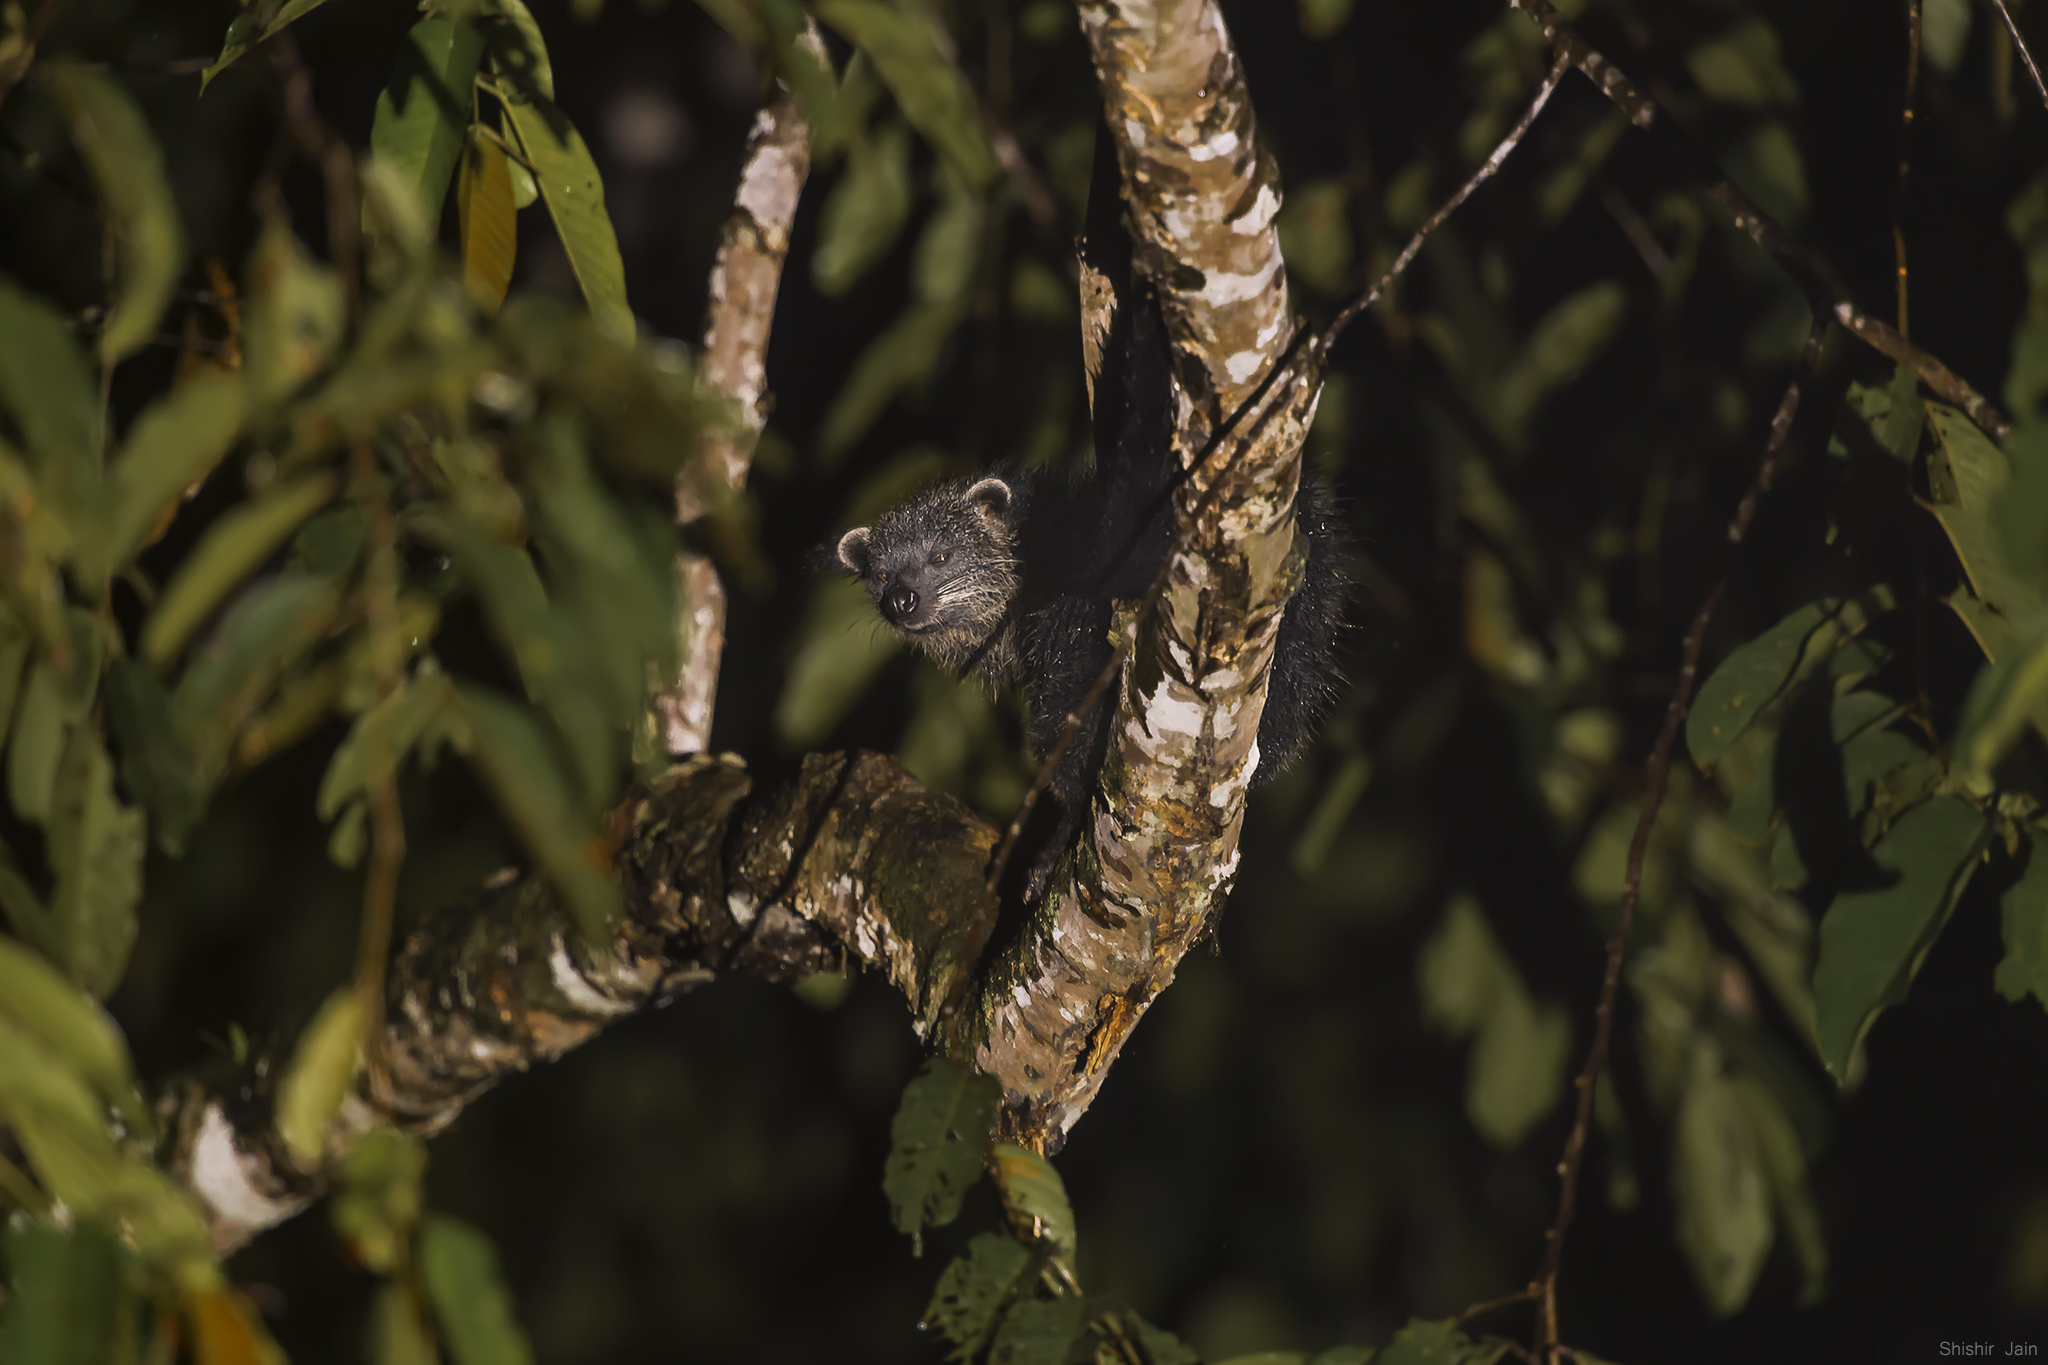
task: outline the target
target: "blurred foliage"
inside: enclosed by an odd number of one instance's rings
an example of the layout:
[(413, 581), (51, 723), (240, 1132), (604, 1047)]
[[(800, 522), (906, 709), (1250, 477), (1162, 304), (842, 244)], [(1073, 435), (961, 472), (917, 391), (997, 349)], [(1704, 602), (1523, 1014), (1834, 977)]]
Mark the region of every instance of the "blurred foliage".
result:
[[(1006, 818), (1029, 779), (1017, 701), (954, 685), (878, 631), (865, 600), (803, 571), (809, 547), (930, 479), (1002, 461), (1068, 466), (1089, 459), (1071, 267), (1097, 107), (1083, 43), (1059, 0), (820, 0), (821, 50), (794, 0), (641, 5), (257, 0), (235, 15), (189, 1), (69, 0), (0, 107), (0, 887), (1, 1361), (501, 1361), (689, 1359), (1498, 1361), (1527, 1316), (1449, 1317), (1528, 1282), (1554, 1211), (1556, 1165), (1642, 801), (1641, 775), (1693, 612), (1727, 573), (1672, 788), (1655, 822), (1562, 1290), (1567, 1339), (1623, 1361), (1926, 1359), (1938, 1341), (2036, 1335), (2048, 1310), (2048, 1111), (2025, 1078), (2048, 1061), (2048, 616), (2048, 128), (2003, 24), (1926, 0), (1915, 121), (1902, 136), (1905, 14), (1862, 6), (1604, 0), (1565, 7), (1873, 312), (1891, 313), (1903, 239), (1913, 337), (2014, 414), (2001, 442), (1841, 335), (1829, 343), (1756, 526), (1731, 568), (1724, 533), (1809, 325), (1798, 290), (1585, 81), (1568, 80), (1526, 143), (1337, 351), (1310, 445), (1363, 550), (1342, 699), (1317, 750), (1254, 797), (1219, 955), (1186, 960), (1058, 1161), (987, 1143), (992, 1098), (970, 1078), (918, 1059), (900, 1006), (875, 983), (821, 975), (794, 993), (726, 982), (487, 1099), (432, 1146), (380, 1132), (350, 1151), (326, 1218), (299, 1217), (221, 1266), (190, 1199), (149, 1162), (158, 1086), (253, 1035), (297, 1038), (276, 1102), (285, 1140), (314, 1154), (354, 1071), (353, 952), (385, 797), (404, 811), (400, 930), (515, 858), (545, 873), (598, 935), (616, 908), (600, 816), (653, 763), (644, 702), (676, 661), (671, 485), (720, 416), (673, 337), (695, 334), (747, 127), (775, 76), (797, 93), (816, 140), (768, 370), (778, 399), (745, 507), (707, 480), (708, 544), (769, 571), (737, 574), (715, 737), (772, 782), (811, 747), (877, 747), (989, 815)], [(1286, 200), (1279, 222), (1298, 307), (1316, 324), (1370, 280), (1518, 116), (1548, 61), (1532, 24), (1500, 6), (1226, 3)], [(0, 74), (28, 52), (29, 15), (0, 5)]]

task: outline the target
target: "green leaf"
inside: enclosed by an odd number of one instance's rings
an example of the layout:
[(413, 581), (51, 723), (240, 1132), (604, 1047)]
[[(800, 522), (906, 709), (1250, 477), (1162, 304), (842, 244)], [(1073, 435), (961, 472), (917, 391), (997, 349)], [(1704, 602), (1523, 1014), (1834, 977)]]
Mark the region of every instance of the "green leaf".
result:
[(325, 2), (320, 0), (253, 0), (228, 26), (220, 55), (202, 74), (201, 93), (216, 75), (239, 59), (246, 51)]
[(415, 24), (399, 48), (389, 80), (377, 101), (370, 138), (371, 153), (385, 162), (415, 199), (429, 234), (440, 221), (448, 187), (470, 126), (473, 89), (485, 42), (480, 26), (468, 18), (429, 17)]
[(542, 729), (523, 707), (494, 694), (468, 687), (459, 689), (459, 710), (473, 735), (473, 758), (492, 793), (537, 862), (563, 896), (587, 943), (606, 943), (620, 909), (619, 889), (608, 849), (592, 821), (573, 806), (565, 779)]
[(112, 1019), (41, 956), (16, 943), (0, 937), (0, 1019), (28, 1032), (88, 1084), (103, 1102), (119, 1109), (131, 1132), (148, 1141), (155, 1127), (150, 1110), (137, 1088), (125, 1040)]
[(1930, 401), (1926, 409), (1939, 443), (1929, 460), (1928, 479), (1934, 497), (1932, 511), (1948, 536), (1968, 578), (1971, 591), (1995, 622), (1987, 629), (1984, 617), (1961, 612), (1989, 658), (2000, 659), (2003, 646), (2043, 608), (2043, 597), (2008, 561), (2004, 540), (1998, 528), (1999, 507), (2006, 497), (2011, 475), (2008, 457), (1958, 409)]
[(797, 652), (788, 667), (774, 716), (778, 741), (790, 751), (806, 750), (823, 741), (882, 669), (905, 646), (898, 632), (871, 629), (876, 617), (874, 604), (859, 581), (833, 578), (819, 582), (799, 633)]
[(96, 383), (64, 317), (48, 304), (19, 290), (10, 280), (0, 276), (0, 402), (13, 417), (47, 491), (53, 479), (65, 493), (72, 490), (96, 454), (99, 405)]
[(334, 475), (323, 473), (284, 484), (222, 516), (189, 554), (164, 591), (141, 634), (140, 651), (145, 660), (160, 667), (169, 662), (226, 597), (288, 541), (301, 525), (330, 501), (339, 487)]
[(980, 194), (949, 189), (927, 221), (914, 253), (912, 276), (913, 293), (918, 300), (928, 304), (964, 307), (981, 257), (986, 206)]
[(243, 373), (249, 408), (267, 410), (296, 391), (306, 381), (326, 369), (340, 345), (345, 319), (343, 285), (336, 271), (311, 257), (280, 216), (268, 219), (249, 264), (247, 286), (249, 299)]
[(979, 189), (995, 177), (996, 165), (974, 92), (950, 56), (950, 42), (941, 34), (935, 14), (919, 8), (901, 8), (876, 0), (823, 0), (814, 7), (818, 17), (866, 52), (909, 121), (934, 148), (958, 180), (967, 187)]
[(1575, 293), (1556, 305), (1533, 329), (1519, 354), (1495, 382), (1488, 396), (1491, 426), (1511, 447), (1520, 448), (1527, 440), (1529, 427), (1543, 399), (1556, 388), (1576, 377), (1622, 326), (1627, 314), (1627, 296), (1621, 285), (1608, 279)]
[(2011, 635), (1995, 660), (1984, 665), (1975, 681), (1960, 717), (1954, 743), (1955, 764), (1958, 774), (1977, 791), (1988, 792), (1995, 786), (1994, 769), (2030, 727), (2037, 730), (2048, 724), (2048, 612), (2042, 612), (2023, 631)]
[(512, 70), (509, 64), (497, 65), (508, 112), (587, 303), (601, 331), (630, 346), (638, 328), (627, 300), (623, 268), (615, 233), (605, 209), (602, 178), (580, 134), (549, 98), (533, 86), (530, 71)]
[(1076, 1231), (1072, 1211), (1061, 1179), (1050, 1163), (1036, 1152), (1016, 1144), (1002, 1142), (992, 1147), (993, 1171), (1009, 1217), (1020, 1236), (1043, 1241), (1056, 1254), (1070, 1260), (1076, 1251)]
[(488, 1237), (473, 1225), (444, 1215), (433, 1215), (422, 1224), (419, 1245), (419, 1270), (444, 1342), (455, 1365), (530, 1365), (533, 1352), (516, 1320), (510, 1296), (500, 1274), (496, 1253)]
[(1455, 1037), (1477, 1036), (1468, 1071), (1465, 1108), (1475, 1127), (1490, 1144), (1511, 1150), (1554, 1108), (1562, 1088), (1571, 1037), (1570, 1023), (1561, 1009), (1534, 1001), (1472, 898), (1461, 895), (1453, 900), (1442, 926), (1423, 947), (1418, 958), (1418, 988), (1426, 1020)]
[(1326, 178), (1291, 187), (1277, 223), (1285, 264), (1292, 275), (1319, 292), (1334, 294), (1348, 283), (1354, 255), (1349, 186), (1342, 179)]
[(123, 977), (138, 928), (136, 910), (141, 898), (147, 835), (145, 815), (122, 805), (113, 792), (113, 766), (93, 725), (79, 724), (72, 731), (55, 783), (48, 827), (48, 856), (56, 877), (50, 907), (51, 930), (68, 973), (83, 989), (104, 1000)]
[(1741, 22), (1715, 38), (1695, 46), (1684, 60), (1701, 91), (1715, 101), (1746, 107), (1797, 103), (1799, 88), (1783, 65), (1776, 30), (1759, 18)]
[(111, 470), (109, 519), (104, 541), (90, 557), (81, 544), (79, 573), (89, 583), (98, 584), (135, 557), (183, 496), (207, 476), (229, 449), (239, 432), (244, 410), (245, 393), (239, 376), (214, 370), (201, 372), (146, 409), (134, 424)]
[(1298, 0), (1299, 23), (1303, 34), (1312, 40), (1319, 41), (1333, 36), (1348, 22), (1353, 6), (1353, 0)]
[(173, 857), (182, 855), (188, 836), (203, 820), (212, 789), (178, 732), (170, 695), (152, 670), (124, 657), (113, 662), (103, 682), (108, 721), (118, 752), (122, 782), (147, 812), (159, 846)]
[(883, 1186), (898, 1231), (912, 1235), (920, 1253), (922, 1228), (948, 1225), (958, 1215), (963, 1194), (979, 1179), (1000, 1089), (996, 1081), (935, 1054), (906, 1087), (892, 1125), (890, 1154), (886, 1163)]
[(387, 1275), (397, 1268), (409, 1250), (412, 1230), (422, 1210), (421, 1184), (427, 1163), (426, 1145), (416, 1138), (389, 1128), (371, 1130), (350, 1147), (339, 1163), (339, 1185), (329, 1212), (336, 1229), (366, 1268)]
[(250, 585), (224, 612), (217, 627), (192, 656), (170, 703), (177, 735), (189, 753), (196, 777), (208, 788), (220, 779), (228, 764), (236, 738), (274, 689), (280, 676), (326, 636), (343, 609), (341, 586), (332, 580), (287, 570)]
[(392, 1281), (381, 1287), (372, 1303), (368, 1344), (371, 1365), (438, 1365), (439, 1358), (432, 1333), (423, 1318), (420, 1304), (410, 1286), (402, 1281)]
[(988, 1365), (1066, 1365), (1072, 1347), (1085, 1330), (1086, 1301), (1079, 1297), (1065, 1296), (1051, 1299), (1024, 1299), (1014, 1304), (1004, 1316), (989, 1350)]
[(502, 305), (511, 282), (517, 251), (517, 201), (513, 175), (514, 165), (498, 143), (480, 132), (473, 133), (463, 164), (458, 189), (459, 223), (465, 286), (486, 316), (494, 316)]
[(88, 717), (98, 691), (104, 642), (97, 617), (74, 607), (63, 615), (65, 656), (61, 661), (44, 654), (31, 667), (9, 756), (8, 782), (11, 801), (20, 816), (40, 824), (48, 819), (69, 731)]
[(363, 1020), (361, 998), (351, 987), (334, 990), (301, 1034), (289, 1065), (278, 1083), (275, 1124), (289, 1154), (304, 1169), (316, 1169), (327, 1151), (329, 1134), (360, 1067)]
[(159, 148), (140, 109), (114, 79), (70, 62), (46, 63), (41, 72), (105, 204), (109, 229), (119, 248), (119, 290), (110, 307), (99, 338), (98, 352), (102, 364), (115, 364), (153, 340), (183, 268), (184, 243), (175, 202)]
[(1770, 1247), (1772, 1235), (1770, 1188), (1756, 1136), (1733, 1089), (1715, 1062), (1714, 1066), (1696, 1064), (1680, 1104), (1673, 1145), (1673, 1176), (1679, 1243), (1711, 1308), (1720, 1315), (1734, 1312), (1747, 1301)]
[[(1148, 1365), (1203, 1365), (1199, 1354), (1171, 1333), (1154, 1325), (1133, 1313), (1125, 1313), (1122, 1320), (1137, 1339)], [(1329, 1365), (1368, 1365), (1369, 1352), (1355, 1361), (1332, 1361)]]
[(973, 1237), (964, 1253), (943, 1271), (923, 1318), (924, 1325), (936, 1328), (958, 1347), (950, 1358), (963, 1361), (977, 1357), (1011, 1298), (1029, 1287), (1035, 1260), (1030, 1250), (1012, 1237), (984, 1232)]
[(957, 305), (915, 303), (866, 347), (823, 420), (816, 440), (820, 457), (829, 462), (840, 459), (867, 433), (897, 395), (928, 377), (938, 362), (942, 347), (964, 317)]
[(1837, 896), (1822, 921), (1814, 986), (1821, 1059), (1839, 1084), (1849, 1077), (1851, 1055), (1881, 1008), (1903, 999), (1914, 974), (1953, 909), (1991, 837), (1991, 827), (1976, 810), (1954, 799), (1938, 799), (1919, 805), (1901, 817), (1872, 852), (1876, 866), (1893, 879), (1885, 886), (1847, 891)]
[(1843, 643), (1861, 633), (1873, 616), (1895, 605), (1889, 589), (1877, 588), (1857, 599), (1823, 599), (1802, 607), (1726, 656), (1702, 685), (1687, 720), (1686, 743), (1696, 765), (1709, 773), (1765, 709), (1817, 673)]
[(20, 687), (33, 650), (34, 642), (32, 635), (13, 610), (0, 602), (0, 740), (10, 733)]
[(123, 1298), (120, 1244), (106, 1232), (84, 1224), (63, 1232), (18, 1220), (5, 1230), (6, 1261), (11, 1271), (11, 1290), (5, 1318), (0, 1320), (0, 1359), (15, 1365), (100, 1365), (111, 1358), (115, 1326)]
[[(347, 803), (362, 796), (377, 781), (386, 780), (435, 719), (452, 701), (452, 684), (445, 674), (426, 669), (407, 679), (398, 689), (358, 717), (343, 743), (337, 747), (320, 784), (315, 811), (321, 820), (332, 820)], [(383, 759), (384, 773), (372, 773), (368, 763), (373, 747)]]
[(2005, 891), (2001, 901), (2004, 953), (1993, 978), (1997, 990), (2005, 999), (2018, 1002), (2031, 992), (2039, 1002), (2048, 1008), (2048, 855), (2038, 841), (2032, 846), (2023, 875)]
[(1458, 1330), (1454, 1320), (1416, 1320), (1409, 1321), (1373, 1358), (1373, 1365), (1488, 1365), (1498, 1357), (1503, 1348), (1493, 1343), (1475, 1343)]
[(1817, 1302), (1825, 1292), (1828, 1254), (1822, 1222), (1810, 1185), (1805, 1151), (1798, 1131), (1772, 1088), (1756, 1076), (1736, 1075), (1728, 1083), (1753, 1132), (1764, 1169), (1768, 1175), (1779, 1224), (1790, 1239), (1804, 1277), (1800, 1300), (1803, 1305)]
[(522, 0), (485, 0), (495, 22), (486, 25), (486, 42), (491, 69), (500, 75), (516, 79), (538, 91), (543, 98), (553, 101), (555, 92), (551, 63), (539, 25)]
[(892, 246), (908, 217), (912, 195), (909, 165), (911, 140), (904, 126), (891, 122), (850, 148), (846, 169), (828, 195), (819, 219), (819, 238), (811, 260), (812, 279), (821, 292), (835, 296), (851, 288)]

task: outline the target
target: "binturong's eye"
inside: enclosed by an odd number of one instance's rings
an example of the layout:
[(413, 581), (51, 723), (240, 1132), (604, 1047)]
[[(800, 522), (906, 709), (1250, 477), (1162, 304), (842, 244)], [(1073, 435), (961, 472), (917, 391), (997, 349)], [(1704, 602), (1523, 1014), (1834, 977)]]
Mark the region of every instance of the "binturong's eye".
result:
[(931, 555), (929, 562), (932, 566), (943, 566), (947, 561), (950, 555), (945, 551), (938, 551)]

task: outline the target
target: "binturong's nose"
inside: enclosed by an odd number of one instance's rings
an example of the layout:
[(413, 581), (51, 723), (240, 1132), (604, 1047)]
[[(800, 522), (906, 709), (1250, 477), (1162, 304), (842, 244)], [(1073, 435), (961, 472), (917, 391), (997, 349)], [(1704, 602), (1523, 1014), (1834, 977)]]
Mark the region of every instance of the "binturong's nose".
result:
[(920, 601), (918, 592), (907, 584), (898, 583), (889, 589), (883, 599), (882, 606), (884, 613), (892, 622), (900, 623), (908, 619), (916, 612)]

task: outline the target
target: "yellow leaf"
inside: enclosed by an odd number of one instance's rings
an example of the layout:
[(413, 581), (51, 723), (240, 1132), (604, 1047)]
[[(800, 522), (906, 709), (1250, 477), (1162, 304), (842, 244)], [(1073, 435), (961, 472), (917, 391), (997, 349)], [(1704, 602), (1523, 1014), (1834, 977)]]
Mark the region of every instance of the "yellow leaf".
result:
[(474, 132), (459, 184), (458, 199), (465, 285), (487, 314), (496, 314), (507, 293), (516, 255), (516, 207), (509, 159), (499, 143)]

